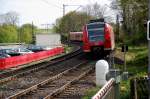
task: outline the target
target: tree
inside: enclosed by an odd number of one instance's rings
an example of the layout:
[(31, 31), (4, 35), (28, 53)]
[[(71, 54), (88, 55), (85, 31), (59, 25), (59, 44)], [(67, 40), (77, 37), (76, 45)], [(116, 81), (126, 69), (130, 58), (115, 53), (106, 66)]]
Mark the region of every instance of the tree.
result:
[(101, 6), (103, 5), (99, 5), (96, 1), (96, 3), (88, 5), (84, 7), (83, 7), (82, 11), (86, 13), (87, 13), (87, 15), (91, 16), (98, 19), (99, 18), (103, 18), (106, 20), (104, 21), (111, 22), (112, 20), (112, 16), (109, 16), (107, 15), (109, 11), (108, 8), (108, 6), (107, 5)]
[(82, 31), (82, 29), (83, 25), (87, 23), (92, 17), (87, 15), (87, 14), (82, 12), (78, 12), (72, 11), (74, 12), (71, 12), (67, 14), (61, 18), (56, 20), (56, 22), (54, 26), (54, 28), (55, 32), (65, 34), (70, 32), (72, 31), (76, 32), (74, 31)]
[(17, 25), (17, 24), (19, 21), (19, 17), (17, 16), (19, 16), (17, 12), (16, 12), (13, 11), (9, 12), (5, 14), (0, 15), (1, 22), (2, 24), (6, 24)]
[(123, 19), (123, 25), (124, 33), (128, 34), (129, 36), (125, 35), (129, 38), (127, 39), (131, 39), (134, 42), (138, 42), (136, 41), (143, 42), (145, 40), (146, 36), (146, 30), (144, 26), (144, 23), (146, 19), (147, 21), (148, 9), (148, 5), (147, 1), (143, 0), (145, 1), (139, 0), (113, 0), (112, 5), (114, 6), (112, 7), (116, 7), (113, 5), (117, 5), (119, 9), (118, 9)]
[[(19, 31), (21, 32), (19, 34), (20, 42), (31, 43), (32, 43), (33, 33), (34, 32), (36, 31), (36, 27), (31, 24), (23, 24), (20, 29)], [(33, 32), (33, 30), (34, 30), (34, 31)]]
[(15, 42), (16, 44), (17, 40), (17, 27), (12, 25), (4, 24), (0, 26), (0, 43), (11, 43)]

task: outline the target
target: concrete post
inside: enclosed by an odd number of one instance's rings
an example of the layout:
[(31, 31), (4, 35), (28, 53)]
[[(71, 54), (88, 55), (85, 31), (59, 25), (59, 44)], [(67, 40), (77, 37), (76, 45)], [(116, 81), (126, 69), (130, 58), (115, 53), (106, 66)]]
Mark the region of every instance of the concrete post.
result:
[(107, 61), (105, 60), (99, 60), (98, 62), (97, 60), (96, 67), (96, 83), (98, 86), (102, 86), (107, 82), (106, 77), (106, 76), (109, 71), (109, 65)]

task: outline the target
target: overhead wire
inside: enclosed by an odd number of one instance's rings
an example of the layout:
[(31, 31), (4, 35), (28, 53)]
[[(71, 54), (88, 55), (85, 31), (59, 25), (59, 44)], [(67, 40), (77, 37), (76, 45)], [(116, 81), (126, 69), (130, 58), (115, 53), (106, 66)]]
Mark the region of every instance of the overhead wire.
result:
[(61, 9), (63, 9), (63, 8), (57, 5), (51, 3), (46, 0), (40, 0), (43, 2), (47, 4), (48, 5)]

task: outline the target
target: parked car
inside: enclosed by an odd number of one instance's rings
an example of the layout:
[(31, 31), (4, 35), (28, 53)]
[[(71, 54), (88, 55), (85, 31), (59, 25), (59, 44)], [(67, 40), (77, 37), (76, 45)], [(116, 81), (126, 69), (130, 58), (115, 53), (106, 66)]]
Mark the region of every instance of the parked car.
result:
[(51, 50), (53, 48), (46, 46), (42, 46), (43, 50)]
[(34, 52), (44, 51), (44, 48), (41, 46), (34, 45), (30, 45), (26, 48)]
[[(11, 56), (15, 56), (14, 53), (14, 51), (13, 50), (9, 48), (10, 49), (0, 49), (0, 53), (3, 54), (6, 54)], [(2, 55), (2, 56), (3, 56), (4, 55)]]
[(12, 49), (14, 54), (17, 55), (22, 55), (31, 53), (35, 53), (33, 52), (32, 51), (27, 49), (28, 48), (15, 48), (13, 49)]
[(36, 52), (48, 50), (53, 49), (50, 47), (46, 46), (34, 45), (30, 45), (26, 48), (34, 52)]
[(2, 53), (0, 53), (0, 60), (1, 58), (5, 58), (12, 57), (10, 55)]

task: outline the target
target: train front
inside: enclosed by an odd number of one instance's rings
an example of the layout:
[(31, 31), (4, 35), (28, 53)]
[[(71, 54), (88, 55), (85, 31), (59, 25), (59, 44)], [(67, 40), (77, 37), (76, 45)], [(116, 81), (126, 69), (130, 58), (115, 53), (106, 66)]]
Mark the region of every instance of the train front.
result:
[(105, 34), (105, 22), (102, 20), (95, 20), (93, 21), (92, 21), (84, 26), (83, 33), (83, 48), (84, 52), (94, 52), (98, 53), (96, 52), (102, 52), (102, 54), (104, 50)]

